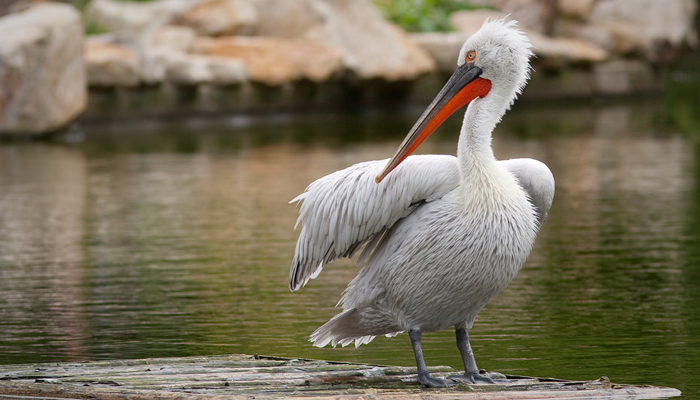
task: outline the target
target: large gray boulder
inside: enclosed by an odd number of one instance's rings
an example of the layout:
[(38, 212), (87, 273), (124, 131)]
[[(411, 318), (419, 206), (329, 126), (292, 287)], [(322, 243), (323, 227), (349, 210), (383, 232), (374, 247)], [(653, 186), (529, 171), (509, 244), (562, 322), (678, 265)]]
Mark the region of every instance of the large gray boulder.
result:
[(20, 12), (0, 18), (0, 37), (2, 41), (0, 48), (0, 126), (0, 132), (33, 134), (56, 130), (67, 125), (85, 109), (87, 96), (85, 65), (83, 59), (83, 28), (80, 15), (71, 5), (55, 3), (40, 3)]

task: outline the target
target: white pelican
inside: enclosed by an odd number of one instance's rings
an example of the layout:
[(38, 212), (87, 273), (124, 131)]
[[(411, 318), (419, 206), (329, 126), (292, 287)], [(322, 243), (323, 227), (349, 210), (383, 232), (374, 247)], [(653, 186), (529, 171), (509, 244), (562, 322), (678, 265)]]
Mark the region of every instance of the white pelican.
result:
[[(530, 252), (538, 230), (550, 207), (554, 193), (554, 178), (544, 163), (530, 159), (496, 160), (491, 145), (492, 131), (523, 88), (529, 76), (530, 42), (513, 21), (495, 20), (486, 22), (462, 47), (455, 72), (416, 123), (392, 159), (360, 163), (317, 180), (291, 202), (302, 202), (298, 221), (303, 223), (290, 272), (290, 290), (295, 291), (317, 276), (327, 262), (340, 257), (351, 257), (364, 245), (358, 264), (366, 261), (366, 265), (348, 286), (339, 303), (344, 310), (312, 333), (310, 339), (316, 346), (366, 344), (378, 335), (392, 336), (408, 330), (416, 360), (419, 382), (428, 387), (452, 386), (456, 381), (494, 383), (490, 378), (479, 373), (470, 346), (468, 332), (480, 310), (515, 277)], [(455, 326), (457, 343), (465, 368), (465, 375), (451, 376), (449, 381), (432, 377), (428, 372), (421, 349), (421, 332), (441, 330), (449, 326)], [(448, 116), (468, 103), (459, 139), (457, 157), (442, 155), (409, 156)]]

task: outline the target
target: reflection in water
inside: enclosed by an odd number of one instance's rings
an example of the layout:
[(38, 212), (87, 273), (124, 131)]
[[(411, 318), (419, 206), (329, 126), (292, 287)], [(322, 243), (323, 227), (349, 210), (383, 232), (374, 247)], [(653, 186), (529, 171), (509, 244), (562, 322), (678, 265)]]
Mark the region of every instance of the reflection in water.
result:
[(85, 273), (83, 240), (84, 231), (86, 160), (80, 151), (45, 145), (12, 145), (0, 147), (0, 332), (0, 361), (15, 362), (25, 358), (28, 352), (35, 353), (38, 361), (46, 352), (67, 360), (81, 360), (90, 356), (85, 351), (84, 345), (89, 317), (85, 307), (86, 295), (83, 286)]
[[(302, 291), (292, 294), (287, 290), (287, 277), (297, 232), (292, 230), (297, 210), (286, 203), (315, 178), (362, 160), (388, 158), (416, 116), (412, 111), (406, 115), (384, 114), (282, 118), (240, 124), (235, 127), (135, 134), (90, 132), (85, 142), (73, 147), (32, 143), (0, 146), (0, 363), (245, 353), (414, 365), (406, 335), (392, 339), (380, 338), (358, 349), (315, 349), (307, 341), (307, 335), (337, 312), (332, 308), (357, 270), (351, 260), (337, 261)], [(525, 104), (509, 114), (497, 130), (493, 145), (498, 158), (533, 157), (548, 163), (558, 181), (555, 202), (531, 258), (513, 283), (481, 313), (473, 330), (473, 342), (479, 366), (501, 372), (591, 380), (606, 375), (616, 381), (675, 386), (692, 393), (700, 388), (694, 379), (700, 371), (699, 307), (700, 303), (699, 204), (697, 149), (685, 138), (655, 125), (656, 105), (555, 108)], [(428, 363), (461, 366), (451, 331), (424, 335)], [(425, 153), (454, 153), (460, 119), (454, 118), (419, 150)]]

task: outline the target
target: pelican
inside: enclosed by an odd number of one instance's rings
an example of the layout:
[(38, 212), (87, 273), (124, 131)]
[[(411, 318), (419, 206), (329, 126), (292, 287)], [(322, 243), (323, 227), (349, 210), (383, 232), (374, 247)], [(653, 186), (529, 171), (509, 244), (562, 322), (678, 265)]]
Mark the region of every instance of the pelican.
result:
[[(290, 203), (301, 202), (297, 224), (303, 223), (290, 270), (289, 290), (296, 291), (318, 275), (326, 263), (341, 257), (352, 257), (362, 248), (357, 264), (366, 263), (346, 289), (339, 303), (343, 310), (309, 336), (314, 346), (366, 344), (379, 335), (393, 336), (408, 330), (417, 365), (418, 381), (428, 387), (447, 387), (461, 381), (469, 383), (495, 383), (491, 378), (479, 373), (469, 341), (469, 332), (479, 311), (514, 279), (530, 252), (538, 230), (549, 210), (554, 194), (554, 178), (542, 162), (530, 159), (496, 160), (491, 145), (493, 129), (521, 92), (529, 77), (530, 42), (513, 21), (487, 20), (476, 34), (467, 39), (460, 51), (456, 70), (415, 124), (391, 159), (359, 163), (316, 180)], [(441, 330), (451, 325), (455, 328), (457, 347), (461, 354), (465, 370), (464, 374), (441, 379), (430, 375), (421, 350), (421, 333)], [(410, 155), (447, 117), (468, 103), (459, 138), (456, 157), (447, 155)]]

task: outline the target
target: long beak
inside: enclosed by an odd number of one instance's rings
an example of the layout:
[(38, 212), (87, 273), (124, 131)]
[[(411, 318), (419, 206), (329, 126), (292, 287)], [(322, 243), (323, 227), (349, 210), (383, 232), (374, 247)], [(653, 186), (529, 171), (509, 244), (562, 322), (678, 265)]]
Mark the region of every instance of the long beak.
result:
[(466, 63), (456, 69), (456, 70), (432, 102), (417, 121), (384, 169), (374, 180), (379, 183), (406, 158), (451, 115), (456, 111), (476, 98), (485, 96), (491, 90), (491, 81), (479, 77), (482, 72), (480, 68), (470, 64)]

